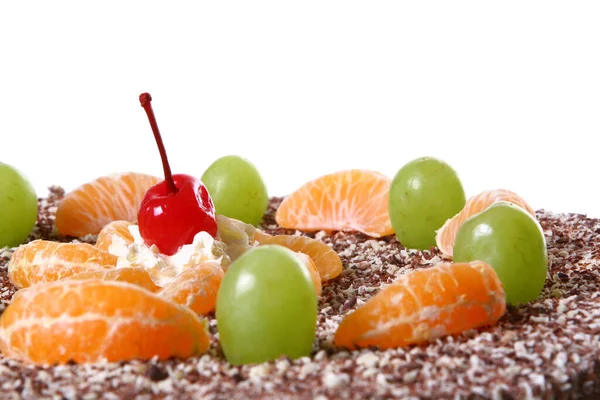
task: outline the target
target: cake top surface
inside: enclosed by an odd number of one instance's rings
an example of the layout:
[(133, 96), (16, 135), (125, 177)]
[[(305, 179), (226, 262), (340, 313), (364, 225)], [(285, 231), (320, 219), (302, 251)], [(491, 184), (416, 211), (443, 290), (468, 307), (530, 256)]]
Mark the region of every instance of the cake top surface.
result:
[[(375, 240), (361, 234), (320, 232), (310, 235), (334, 247), (345, 265), (342, 275), (323, 288), (319, 309), (317, 333), (311, 356), (295, 360), (281, 358), (273, 362), (235, 367), (226, 362), (219, 347), (215, 318), (209, 317), (213, 342), (207, 354), (185, 360), (176, 359), (43, 367), (31, 366), (0, 356), (0, 379), (3, 396), (29, 398), (49, 397), (76, 398), (178, 398), (196, 396), (207, 398), (290, 397), (322, 398), (415, 397), (453, 398), (457, 396), (491, 398), (522, 397), (600, 397), (600, 220), (574, 214), (555, 214), (541, 210), (536, 213), (546, 237), (549, 260), (549, 276), (539, 300), (518, 308), (510, 307), (497, 325), (437, 340), (430, 344), (383, 351), (368, 349), (350, 352), (333, 348), (332, 341), (335, 331), (343, 316), (363, 304), (381, 288), (402, 273), (431, 266), (442, 259), (437, 250), (423, 251), (406, 250), (393, 236)], [(57, 203), (65, 193), (59, 187), (52, 187), (47, 198), (40, 199), (40, 212), (35, 230), (30, 239), (40, 238), (58, 240), (51, 231)], [(7, 277), (6, 265), (11, 255), (11, 250), (0, 252), (0, 311), (4, 310), (16, 290)], [(274, 223), (274, 212), (282, 199), (272, 198), (262, 227), (269, 233), (305, 233), (283, 230)]]

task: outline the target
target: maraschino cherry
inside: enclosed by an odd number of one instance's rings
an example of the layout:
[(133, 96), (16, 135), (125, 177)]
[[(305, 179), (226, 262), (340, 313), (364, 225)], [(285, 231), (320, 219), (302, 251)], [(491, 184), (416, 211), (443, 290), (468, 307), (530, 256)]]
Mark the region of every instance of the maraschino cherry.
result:
[(151, 104), (152, 99), (149, 93), (142, 93), (139, 97), (141, 105), (146, 112), (156, 140), (162, 161), (165, 179), (161, 182), (147, 190), (142, 200), (138, 215), (138, 222), (140, 234), (148, 246), (156, 245), (162, 254), (173, 255), (185, 244), (191, 244), (197, 232), (205, 231), (215, 238), (217, 234), (217, 225), (215, 217), (215, 209), (207, 189), (199, 179), (183, 174), (172, 175), (165, 150)]

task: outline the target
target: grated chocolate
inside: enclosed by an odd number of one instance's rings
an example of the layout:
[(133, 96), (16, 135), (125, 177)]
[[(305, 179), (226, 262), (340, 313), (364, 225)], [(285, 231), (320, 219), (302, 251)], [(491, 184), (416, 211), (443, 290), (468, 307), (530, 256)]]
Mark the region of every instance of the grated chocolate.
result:
[[(282, 199), (272, 198), (264, 221), (263, 228), (270, 233), (306, 235), (319, 239), (337, 251), (345, 265), (341, 276), (324, 286), (319, 305), (318, 325), (312, 355), (295, 360), (284, 357), (268, 363), (235, 367), (226, 362), (219, 347), (216, 323), (213, 316), (208, 317), (213, 338), (210, 350), (204, 355), (187, 359), (154, 360), (82, 365), (73, 364), (43, 367), (27, 365), (0, 356), (0, 399), (36, 398), (79, 399), (161, 399), (200, 398), (212, 399), (279, 398), (349, 399), (360, 398), (473, 398), (496, 399), (521, 398), (600, 398), (600, 220), (576, 214), (556, 214), (543, 210), (536, 211), (546, 237), (550, 265), (545, 287), (538, 300), (517, 308), (510, 307), (497, 325), (443, 338), (429, 344), (389, 350), (366, 349), (352, 352), (335, 348), (332, 342), (336, 328), (345, 314), (353, 311), (399, 275), (415, 269), (430, 267), (443, 259), (438, 250), (418, 251), (406, 249), (393, 236), (377, 239), (350, 232), (325, 232), (307, 233), (279, 228), (275, 223), (274, 212)], [(64, 193), (59, 187), (52, 187), (47, 197), (39, 199), (40, 212), (37, 224), (29, 240), (40, 238), (54, 240), (95, 242), (92, 236), (81, 239), (58, 237), (53, 231), (54, 212)], [(0, 249), (0, 313), (5, 309), (15, 291), (7, 276), (6, 265), (14, 249)]]

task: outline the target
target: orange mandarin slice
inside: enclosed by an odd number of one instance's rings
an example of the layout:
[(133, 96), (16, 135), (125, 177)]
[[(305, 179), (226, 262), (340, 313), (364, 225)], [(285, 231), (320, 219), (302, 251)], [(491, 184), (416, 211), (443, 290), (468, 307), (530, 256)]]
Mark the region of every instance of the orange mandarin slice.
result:
[(466, 203), (462, 210), (456, 215), (450, 219), (437, 231), (436, 238), (436, 243), (438, 247), (444, 255), (452, 257), (454, 244), (458, 231), (462, 225), (468, 218), (485, 210), (493, 204), (500, 201), (506, 201), (521, 207), (535, 218), (535, 212), (523, 199), (513, 192), (505, 189), (499, 189), (497, 190), (488, 190), (470, 198)]
[(41, 283), (55, 281), (83, 272), (100, 269), (115, 268), (117, 261), (117, 257), (94, 246), (86, 243), (65, 243), (43, 240), (35, 240), (17, 248), (13, 254), (8, 264), (8, 274), (11, 281), (18, 289)]
[(190, 310), (132, 284), (97, 280), (64, 280), (34, 286), (17, 292), (0, 318), (0, 350), (4, 356), (36, 364), (62, 364), (71, 361), (82, 363), (106, 361), (147, 360), (156, 357), (162, 360), (172, 357), (184, 358), (203, 354), (209, 348), (209, 336), (206, 323)]
[(161, 288), (154, 283), (149, 273), (145, 268), (137, 267), (124, 267), (122, 268), (106, 269), (83, 272), (71, 276), (67, 279), (83, 280), (88, 279), (95, 279), (107, 281), (116, 281), (134, 284), (152, 292), (158, 292)]
[(276, 222), (281, 227), (306, 231), (357, 231), (373, 237), (380, 237), (393, 234), (393, 230), (388, 212), (388, 202), (391, 180), (386, 176), (377, 172), (366, 170), (347, 170), (323, 176), (307, 183), (283, 200), (276, 213)]
[(428, 269), (416, 270), (400, 276), (396, 281), (383, 289), (355, 311), (344, 318), (335, 334), (334, 342), (337, 346), (353, 349), (373, 346), (381, 349), (394, 348), (431, 341), (446, 335), (457, 334), (466, 330), (493, 324), (503, 315), (506, 309), (506, 296), (502, 285), (493, 268), (484, 262), (476, 261), (469, 263), (440, 263)]
[(109, 223), (102, 228), (98, 235), (98, 236), (95, 246), (105, 251), (109, 251), (110, 246), (113, 244), (121, 244), (126, 246), (134, 243), (134, 238), (128, 229), (135, 223), (127, 221), (120, 220)]
[(224, 275), (224, 271), (218, 261), (205, 261), (196, 266), (186, 269), (165, 285), (162, 288), (158, 293), (159, 296), (170, 300), (188, 307), (198, 314), (204, 315), (214, 311), (216, 303), (217, 293)]
[(342, 262), (339, 256), (333, 249), (323, 242), (305, 236), (287, 235), (276, 235), (274, 236), (261, 236), (257, 240), (261, 245), (274, 244), (282, 245), (293, 251), (303, 253), (309, 256), (313, 261), (316, 266), (320, 277), (322, 281), (328, 281), (338, 276), (341, 272), (343, 268)]
[(158, 177), (134, 172), (128, 172), (98, 178), (79, 187), (67, 194), (60, 202), (56, 214), (55, 226), (61, 235), (79, 237), (89, 234), (98, 234), (105, 225), (113, 221), (122, 220), (133, 222), (137, 222), (137, 214), (143, 197), (148, 189), (162, 180)]

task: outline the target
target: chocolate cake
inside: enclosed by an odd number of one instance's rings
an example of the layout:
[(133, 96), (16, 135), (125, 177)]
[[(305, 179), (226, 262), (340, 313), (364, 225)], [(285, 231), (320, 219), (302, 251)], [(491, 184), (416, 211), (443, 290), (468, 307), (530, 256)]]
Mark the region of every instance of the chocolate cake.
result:
[[(406, 250), (393, 236), (377, 240), (360, 234), (319, 232), (310, 235), (330, 245), (339, 253), (344, 265), (343, 274), (325, 286), (320, 300), (317, 335), (311, 356), (295, 360), (283, 357), (271, 363), (233, 367), (225, 361), (219, 346), (215, 319), (209, 316), (213, 342), (208, 353), (196, 358), (55, 366), (45, 367), (31, 366), (0, 356), (0, 399), (33, 398), (80, 399), (223, 398), (486, 398), (600, 398), (600, 220), (576, 214), (556, 214), (539, 209), (537, 215), (546, 236), (550, 266), (545, 288), (538, 300), (518, 308), (510, 307), (497, 325), (442, 338), (430, 344), (383, 351), (372, 349), (348, 352), (331, 345), (334, 333), (343, 316), (362, 304), (397, 276), (410, 270), (430, 267), (442, 258), (435, 247), (427, 251)], [(38, 221), (30, 239), (68, 240), (54, 236), (52, 226), (57, 203), (64, 194), (60, 188), (52, 187), (48, 197), (39, 200), (40, 210)], [(6, 265), (13, 251), (0, 250), (0, 313), (5, 309), (15, 291), (7, 276)], [(281, 229), (275, 224), (273, 214), (282, 199), (272, 198), (262, 226), (267, 232), (305, 234)], [(94, 243), (94, 236), (81, 239)]]

